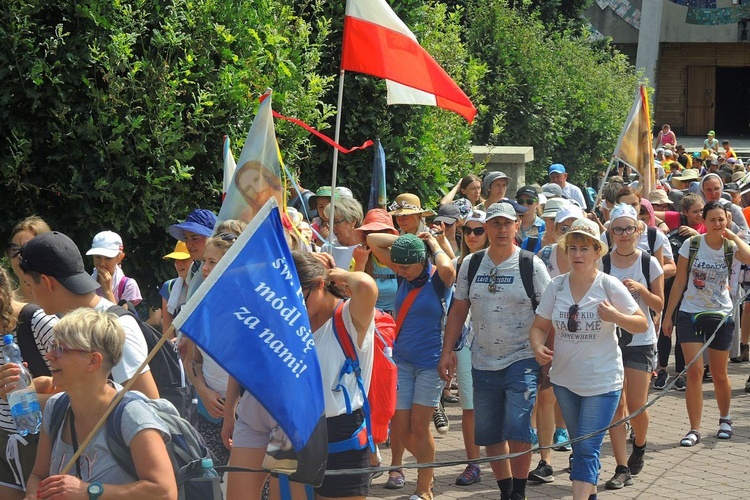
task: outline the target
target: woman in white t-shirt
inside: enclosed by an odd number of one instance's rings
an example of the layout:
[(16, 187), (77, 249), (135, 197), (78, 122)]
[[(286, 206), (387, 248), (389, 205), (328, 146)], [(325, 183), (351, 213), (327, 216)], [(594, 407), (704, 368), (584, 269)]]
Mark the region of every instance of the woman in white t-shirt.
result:
[[(646, 404), (651, 377), (655, 368), (657, 335), (650, 311), (660, 314), (663, 307), (664, 281), (662, 269), (655, 257), (637, 248), (641, 233), (638, 221), (638, 215), (634, 208), (626, 204), (617, 204), (611, 212), (610, 232), (616, 245), (615, 249), (603, 258), (605, 272), (620, 280), (627, 288), (648, 320), (648, 329), (644, 332), (629, 332), (618, 328), (619, 344), (622, 354), (625, 378), (624, 393), (614, 417), (614, 421), (622, 420), (626, 415), (626, 403), (628, 412), (632, 414)], [(644, 410), (632, 417), (631, 423), (634, 433), (632, 454), (627, 459), (625, 423), (610, 429), (610, 437), (617, 466), (614, 477), (605, 484), (608, 489), (619, 489), (631, 482), (631, 475), (637, 475), (643, 467), (649, 416), (648, 411)]]
[[(666, 336), (672, 336), (673, 325), (677, 330), (677, 342), (682, 348), (686, 361), (690, 363), (687, 374), (686, 405), (691, 428), (680, 442), (682, 446), (693, 446), (701, 440), (700, 428), (703, 406), (702, 382), (704, 367), (702, 361), (693, 362), (704, 344), (716, 332), (708, 347), (709, 364), (720, 414), (719, 429), (717, 435), (718, 439), (731, 439), (733, 431), (730, 414), (731, 386), (727, 371), (727, 365), (734, 329), (734, 322), (731, 316), (733, 306), (729, 291), (729, 281), (731, 262), (736, 259), (743, 263), (750, 263), (750, 247), (728, 228), (728, 210), (717, 202), (707, 202), (702, 212), (707, 233), (686, 240), (679, 251), (680, 257), (676, 274), (662, 328)], [(680, 308), (675, 321), (675, 308), (681, 298)]]
[[(619, 280), (598, 271), (598, 259), (607, 253), (607, 245), (600, 241), (599, 226), (589, 219), (579, 219), (572, 224), (570, 229), (560, 240), (559, 246), (567, 256), (571, 271), (552, 280), (541, 299), (530, 333), (530, 344), (540, 365), (552, 362), (549, 377), (572, 439), (607, 427), (612, 420), (620, 398), (623, 382), (623, 365), (615, 331), (616, 325), (631, 331), (645, 331), (649, 323), (625, 286)], [(596, 490), (599, 472), (599, 459), (603, 435), (599, 435), (574, 443), (571, 473), (574, 500), (587, 500)], [(554, 345), (546, 345), (548, 333), (554, 330)]]

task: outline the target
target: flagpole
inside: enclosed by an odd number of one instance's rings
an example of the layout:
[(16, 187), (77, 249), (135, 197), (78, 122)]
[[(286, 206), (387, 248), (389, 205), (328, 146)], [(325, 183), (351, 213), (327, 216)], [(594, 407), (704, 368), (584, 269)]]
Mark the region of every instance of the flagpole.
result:
[(592, 211), (595, 211), (601, 200), (603, 191), (607, 181), (607, 178), (615, 161), (616, 157), (612, 156), (608, 167), (603, 178), (603, 180), (599, 189)]
[[(329, 225), (328, 245), (330, 254), (332, 254), (333, 247), (332, 243), (334, 235), (333, 232), (333, 225), (335, 218), (336, 178), (337, 178), (338, 149), (334, 148), (331, 187), (331, 195)], [(341, 120), (345, 74), (345, 70), (341, 68), (340, 74), (335, 131), (334, 139), (337, 144), (339, 143)]]

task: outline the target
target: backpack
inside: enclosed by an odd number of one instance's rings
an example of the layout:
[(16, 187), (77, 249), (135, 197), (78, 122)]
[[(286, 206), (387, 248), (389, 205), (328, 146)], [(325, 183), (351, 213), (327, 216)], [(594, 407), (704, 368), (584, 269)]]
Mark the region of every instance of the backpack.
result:
[(26, 304), (19, 313), (16, 331), (16, 341), (20, 349), (23, 360), (27, 363), (29, 371), (34, 377), (51, 375), (42, 353), (37, 345), (32, 327), (32, 320), (35, 313), (40, 307), (34, 304)]
[[(527, 295), (531, 302), (534, 313), (539, 305), (537, 300), (534, 288), (533, 277), (534, 270), (533, 263), (534, 253), (521, 249), (519, 256), (519, 269), (523, 285)], [(473, 282), (479, 267), (483, 258), (486, 253), (486, 249), (484, 249), (472, 254), (469, 263), (468, 278), (469, 288)]]
[[(645, 252), (641, 252), (640, 260), (641, 262), (641, 269), (647, 283), (647, 289), (651, 283), (650, 276), (650, 260), (651, 256)], [(607, 253), (606, 255), (602, 257), (603, 270), (605, 274), (611, 274), (611, 254)]]
[[(174, 342), (169, 341), (164, 343), (150, 362), (149, 367), (161, 397), (171, 401), (181, 415), (185, 416), (191, 398), (189, 394), (190, 390), (186, 385), (182, 362), (177, 347)], [(107, 310), (119, 318), (129, 315), (135, 319), (145, 339), (149, 352), (154, 348), (161, 338), (162, 334), (127, 310), (118, 305), (113, 305)]]
[(375, 445), (384, 442), (388, 439), (390, 422), (396, 410), (397, 368), (392, 358), (392, 351), (395, 340), (396, 323), (391, 315), (376, 309), (375, 316), (374, 357), (369, 392), (365, 395), (364, 384), (361, 375), (361, 369), (354, 344), (344, 324), (343, 311), (345, 300), (338, 302), (333, 314), (333, 325), (334, 333), (345, 356), (346, 360), (340, 372), (338, 384), (335, 390), (343, 390), (348, 415), (352, 412), (349, 394), (341, 384), (341, 380), (345, 374), (354, 373), (360, 390), (364, 396), (363, 412), (366, 419), (350, 439), (329, 444), (329, 453), (336, 453), (353, 449), (358, 450), (369, 446), (371, 452), (375, 452)]
[[(210, 482), (196, 481), (189, 481), (192, 473), (199, 472), (201, 458), (212, 458), (203, 438), (188, 421), (180, 417), (173, 405), (164, 399), (151, 400), (138, 393), (128, 392), (119, 402), (107, 419), (105, 427), (107, 445), (112, 456), (120, 467), (127, 471), (134, 478), (138, 477), (129, 448), (126, 444), (121, 431), (122, 417), (126, 405), (135, 400), (145, 401), (155, 412), (158, 417), (166, 426), (170, 435), (170, 439), (166, 446), (180, 491), (184, 487), (186, 500), (212, 499), (212, 486)], [(70, 405), (70, 399), (67, 393), (62, 393), (53, 408), (51, 418), (50, 437), (54, 442), (63, 424)]]
[[(697, 255), (701, 241), (701, 235), (690, 237), (688, 268), (688, 273), (692, 268), (693, 263)], [(725, 239), (723, 243), (724, 256), (729, 275), (731, 276), (733, 262), (734, 250), (730, 244), (729, 240)]]

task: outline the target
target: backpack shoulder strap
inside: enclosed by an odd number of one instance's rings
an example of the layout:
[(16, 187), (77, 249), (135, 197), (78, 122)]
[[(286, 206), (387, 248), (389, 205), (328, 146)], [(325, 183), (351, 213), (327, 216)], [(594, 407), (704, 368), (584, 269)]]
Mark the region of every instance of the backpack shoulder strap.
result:
[[(407, 315), (417, 296), (422, 290), (424, 286), (415, 288), (408, 292), (406, 297), (399, 308), (399, 310), (396, 319), (396, 328), (394, 334), (394, 341), (398, 335)], [(436, 271), (436, 267), (432, 266), (431, 277)], [(438, 293), (439, 298), (442, 295)], [(433, 284), (432, 287), (437, 286)]]
[(477, 272), (486, 253), (485, 248), (473, 254), (470, 259), (469, 264), (468, 273), (468, 277), (469, 289), (473, 282)]
[(733, 247), (730, 240), (724, 239), (723, 247), (724, 251), (724, 257), (727, 267), (730, 276), (731, 276), (733, 263), (734, 251)]
[(343, 318), (343, 308), (346, 301), (342, 299), (335, 307), (333, 315), (333, 325), (334, 333), (339, 343), (346, 358), (353, 361), (353, 362), (357, 360), (357, 355), (351, 337), (348, 333)]
[(70, 399), (67, 393), (63, 392), (59, 398), (56, 401), (53, 408), (50, 420), (50, 428), (49, 437), (53, 444), (65, 420), (70, 404)]
[(111, 454), (119, 466), (128, 472), (128, 474), (137, 479), (138, 477), (137, 473), (130, 450), (126, 444), (122, 432), (122, 421), (124, 409), (128, 403), (136, 399), (144, 399), (129, 392), (120, 401), (117, 406), (112, 412), (106, 422), (106, 434), (107, 444)]
[(644, 252), (641, 252), (641, 266), (643, 275), (646, 280), (646, 289), (650, 289), (651, 280), (650, 277), (650, 268), (651, 256)]
[(612, 254), (608, 253), (602, 257), (602, 261), (603, 271), (606, 274), (611, 274), (611, 255)]
[(118, 299), (121, 299), (125, 289), (126, 284), (129, 279), (127, 276), (123, 276), (123, 277), (118, 284)]
[(650, 225), (647, 229), (647, 236), (649, 252), (652, 256), (654, 253), (657, 234), (656, 231), (658, 230), (654, 227), (650, 227)]
[(27, 363), (32, 376), (49, 376), (50, 372), (43, 355), (37, 344), (32, 323), (33, 317), (39, 306), (32, 304), (26, 304), (19, 313), (16, 335), (16, 340), (21, 352), (23, 358)]
[(531, 302), (533, 311), (534, 309), (535, 312), (538, 306), (538, 301), (537, 301), (533, 283), (534, 267), (533, 262), (534, 254), (525, 250), (520, 250), (519, 261), (519, 268), (522, 281), (525, 291)]
[(697, 236), (693, 236), (690, 238), (689, 249), (688, 272), (692, 269), (693, 263), (697, 255), (699, 248), (701, 240), (701, 236), (699, 235)]
[(552, 252), (552, 245), (547, 245), (542, 249), (541, 254), (541, 258), (542, 260), (549, 269), (550, 266), (550, 260)]

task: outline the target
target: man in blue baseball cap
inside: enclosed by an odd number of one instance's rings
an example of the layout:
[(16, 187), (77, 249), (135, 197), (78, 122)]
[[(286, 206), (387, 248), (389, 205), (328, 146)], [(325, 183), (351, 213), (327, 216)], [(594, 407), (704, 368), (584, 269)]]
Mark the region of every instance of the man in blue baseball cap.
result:
[(583, 194), (580, 188), (572, 184), (567, 182), (568, 175), (564, 165), (558, 163), (550, 165), (549, 172), (550, 181), (560, 186), (565, 195), (579, 203), (579, 206), (585, 208), (587, 205)]
[(188, 273), (186, 282), (189, 286), (195, 275), (201, 276), (199, 272), (202, 266), (203, 254), (207, 238), (213, 234), (214, 227), (216, 223), (216, 215), (211, 211), (204, 209), (196, 209), (191, 212), (184, 222), (171, 225), (168, 230), (171, 235), (178, 240), (185, 242), (190, 256), (194, 261)]

